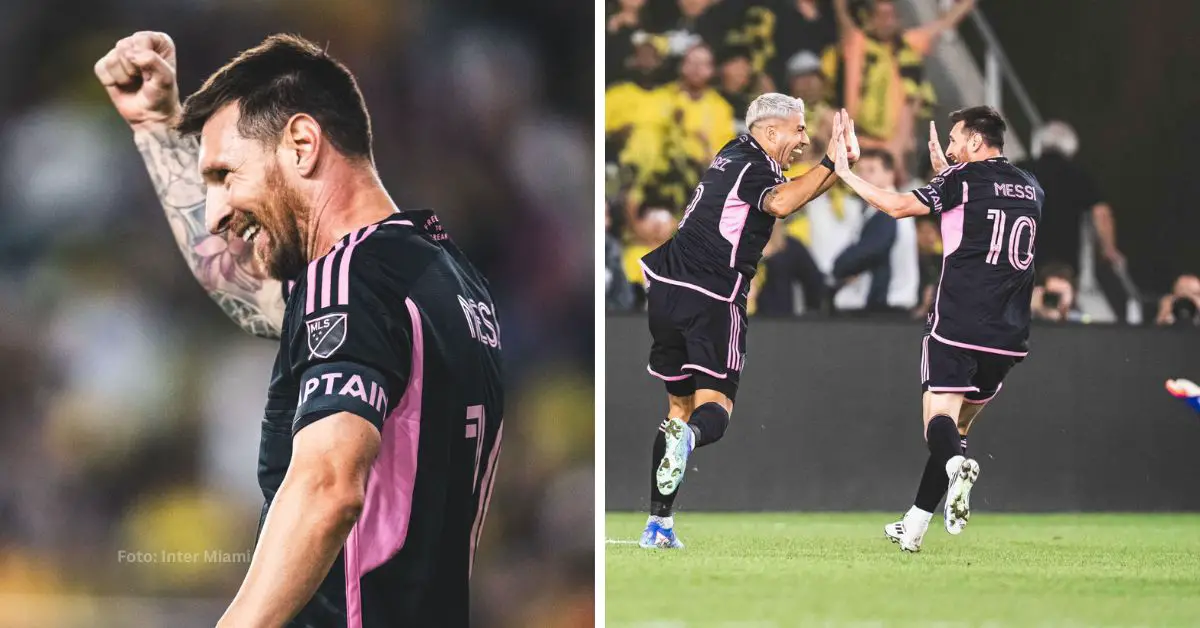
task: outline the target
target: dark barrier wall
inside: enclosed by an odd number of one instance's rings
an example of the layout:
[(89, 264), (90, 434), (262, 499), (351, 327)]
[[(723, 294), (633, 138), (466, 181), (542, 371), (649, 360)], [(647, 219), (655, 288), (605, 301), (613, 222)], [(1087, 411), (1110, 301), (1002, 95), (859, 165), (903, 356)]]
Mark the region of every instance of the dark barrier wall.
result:
[[(720, 443), (695, 452), (677, 506), (687, 510), (905, 510), (911, 502), (927, 451), (921, 433), (919, 371), (921, 324), (898, 321), (808, 321), (751, 319), (745, 371), (729, 431)], [(1200, 380), (1200, 332), (1184, 330), (1037, 326), (1033, 331), (1030, 357), (1014, 369), (1000, 394), (981, 415), (971, 432), (970, 453), (981, 463), (981, 478), (972, 499), (976, 508), (1010, 511), (1093, 511), (1200, 510), (1200, 416), (1165, 392), (1163, 382), (1172, 376)], [(645, 371), (649, 336), (642, 316), (609, 316), (606, 331), (606, 509), (639, 510), (647, 508), (652, 437), (666, 410), (664, 388)]]

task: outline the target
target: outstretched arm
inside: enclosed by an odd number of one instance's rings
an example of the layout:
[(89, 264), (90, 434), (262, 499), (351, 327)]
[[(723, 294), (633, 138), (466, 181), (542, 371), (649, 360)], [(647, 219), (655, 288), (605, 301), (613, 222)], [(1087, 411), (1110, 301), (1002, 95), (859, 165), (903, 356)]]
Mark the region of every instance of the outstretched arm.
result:
[(175, 75), (175, 50), (173, 42), (165, 33), (142, 31), (121, 40), (93, 68), (118, 112), (133, 130), (135, 143), (144, 160), (176, 241), (193, 274), (208, 293), (235, 323), (253, 335), (278, 339), (282, 323), (284, 305), (280, 282), (264, 278), (255, 267), (251, 247), (231, 234), (210, 235), (204, 225), (206, 191), (198, 170), (199, 145), (195, 139), (181, 137), (169, 126), (181, 109)]
[[(800, 176), (788, 182), (774, 187), (766, 192), (762, 203), (764, 211), (778, 218), (785, 218), (826, 192), (836, 183), (838, 178), (833, 171), (821, 166), (817, 166)], [(857, 162), (860, 151), (852, 120), (844, 109), (835, 113), (827, 155), (832, 161), (834, 139), (841, 138), (850, 163)]]
[(877, 187), (859, 177), (851, 171), (844, 140), (839, 137), (834, 143), (836, 174), (867, 203), (895, 218), (902, 218), (927, 214), (931, 211), (914, 194), (888, 191)]

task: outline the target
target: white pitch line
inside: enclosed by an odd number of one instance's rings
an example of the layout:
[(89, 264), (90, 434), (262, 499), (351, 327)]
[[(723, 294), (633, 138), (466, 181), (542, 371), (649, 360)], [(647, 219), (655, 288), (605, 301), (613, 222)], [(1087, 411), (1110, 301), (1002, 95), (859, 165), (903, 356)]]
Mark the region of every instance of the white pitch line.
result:
[(631, 540), (605, 539), (606, 544), (629, 545), (637, 544), (638, 541)]

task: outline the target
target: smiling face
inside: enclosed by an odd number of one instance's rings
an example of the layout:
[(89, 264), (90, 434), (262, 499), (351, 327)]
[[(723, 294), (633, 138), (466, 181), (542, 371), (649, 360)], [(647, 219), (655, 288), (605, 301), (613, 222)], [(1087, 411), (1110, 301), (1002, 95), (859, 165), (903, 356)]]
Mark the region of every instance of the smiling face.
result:
[(810, 143), (803, 111), (798, 111), (785, 118), (780, 118), (763, 121), (766, 126), (767, 150), (780, 164), (785, 170), (791, 167), (794, 161), (800, 158), (804, 150)]
[(978, 150), (981, 140), (978, 135), (965, 130), (965, 122), (959, 121), (954, 125), (949, 135), (949, 143), (946, 148), (946, 157), (951, 164), (956, 164), (968, 162), (972, 153)]
[(283, 153), (272, 150), (262, 142), (242, 137), (237, 128), (239, 109), (235, 102), (222, 108), (206, 122), (200, 134), (200, 169), (206, 185), (206, 224), (211, 233), (226, 233), (245, 240), (253, 247), (255, 259), (260, 269), (272, 278), (283, 281), (293, 279), (305, 270), (307, 259), (304, 245), (311, 205), (289, 179), (280, 160)]

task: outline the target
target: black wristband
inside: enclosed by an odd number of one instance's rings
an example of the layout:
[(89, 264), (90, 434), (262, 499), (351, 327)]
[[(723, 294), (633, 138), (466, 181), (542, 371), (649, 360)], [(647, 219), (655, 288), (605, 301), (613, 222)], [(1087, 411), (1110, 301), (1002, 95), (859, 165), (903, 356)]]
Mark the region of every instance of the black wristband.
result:
[(826, 155), (825, 155), (819, 165), (826, 168), (832, 172), (834, 172), (836, 169), (835, 163)]

